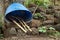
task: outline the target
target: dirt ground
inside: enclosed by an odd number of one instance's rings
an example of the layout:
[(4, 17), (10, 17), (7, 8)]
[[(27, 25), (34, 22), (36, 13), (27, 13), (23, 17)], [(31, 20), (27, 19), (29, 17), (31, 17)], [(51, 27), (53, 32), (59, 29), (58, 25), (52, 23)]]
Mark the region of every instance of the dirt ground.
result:
[(57, 39), (47, 37), (43, 37), (35, 36), (28, 36), (22, 37), (12, 36), (14, 37), (3, 38), (5, 39), (0, 39), (1, 40), (60, 40), (60, 39), (56, 38)]
[[(48, 35), (41, 34), (39, 35), (35, 35), (27, 34), (20, 32), (16, 33), (15, 35), (11, 34), (10, 35), (7, 34), (5, 35), (8, 35), (8, 36), (2, 39), (0, 39), (1, 40), (60, 40), (59, 38), (49, 37), (48, 36)], [(16, 34), (17, 34), (17, 35), (16, 36)]]

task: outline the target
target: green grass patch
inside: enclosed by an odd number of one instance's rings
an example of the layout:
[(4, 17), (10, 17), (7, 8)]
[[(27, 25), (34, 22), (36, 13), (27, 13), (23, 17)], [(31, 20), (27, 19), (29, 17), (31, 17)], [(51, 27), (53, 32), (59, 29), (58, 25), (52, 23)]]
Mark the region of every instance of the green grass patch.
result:
[(40, 27), (39, 26), (38, 31), (41, 33), (49, 35), (47, 36), (59, 37), (60, 37), (60, 32), (56, 31), (55, 28), (51, 27), (53, 26), (49, 27), (44, 26)]
[(0, 26), (2, 26), (3, 25), (3, 21), (4, 15), (2, 14), (0, 14)]

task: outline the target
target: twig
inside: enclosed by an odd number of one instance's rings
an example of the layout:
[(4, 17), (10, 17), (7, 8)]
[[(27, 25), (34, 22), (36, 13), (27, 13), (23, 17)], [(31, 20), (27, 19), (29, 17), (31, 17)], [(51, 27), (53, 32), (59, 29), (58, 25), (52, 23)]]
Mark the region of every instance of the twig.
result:
[(38, 5), (37, 5), (33, 13), (33, 15), (34, 15), (38, 7)]

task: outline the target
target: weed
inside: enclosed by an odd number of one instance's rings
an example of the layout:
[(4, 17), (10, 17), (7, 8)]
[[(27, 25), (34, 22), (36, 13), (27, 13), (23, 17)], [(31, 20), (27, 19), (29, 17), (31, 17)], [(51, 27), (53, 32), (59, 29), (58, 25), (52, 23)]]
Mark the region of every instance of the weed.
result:
[(56, 31), (55, 28), (51, 27), (46, 28), (48, 27), (44, 26), (41, 26), (43, 27), (39, 27), (38, 30), (40, 33), (45, 33), (50, 36), (59, 37), (60, 37), (60, 32)]
[(50, 5), (50, 1), (48, 0), (25, 0), (24, 4), (27, 8), (28, 7), (30, 3), (37, 4), (35, 5), (41, 6), (48, 7), (46, 6)]
[(33, 16), (34, 19), (40, 19), (44, 20), (46, 18), (44, 16), (39, 13), (35, 13)]
[(3, 38), (2, 30), (3, 22), (3, 16), (4, 18), (3, 14), (0, 14), (0, 38)]

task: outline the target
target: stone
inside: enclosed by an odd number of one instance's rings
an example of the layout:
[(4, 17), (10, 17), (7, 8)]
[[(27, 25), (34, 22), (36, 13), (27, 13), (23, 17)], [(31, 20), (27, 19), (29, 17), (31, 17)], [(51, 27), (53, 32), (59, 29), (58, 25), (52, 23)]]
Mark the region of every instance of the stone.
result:
[(9, 32), (12, 34), (17, 34), (16, 29), (12, 27)]
[(30, 35), (38, 35), (39, 33), (38, 29), (33, 27), (32, 29), (31, 27), (32, 31), (33, 32), (28, 31), (27, 34)]
[(55, 15), (56, 17), (60, 19), (60, 11), (54, 11), (56, 12)]
[(33, 27), (40, 27), (38, 26), (42, 25), (42, 21), (41, 20), (37, 20), (33, 19), (30, 26)]
[(47, 20), (43, 22), (43, 25), (51, 25), (49, 24), (54, 25), (54, 20)]
[(54, 20), (54, 15), (46, 15), (47, 20)]
[(60, 32), (60, 24), (58, 24), (54, 26), (55, 29)]

